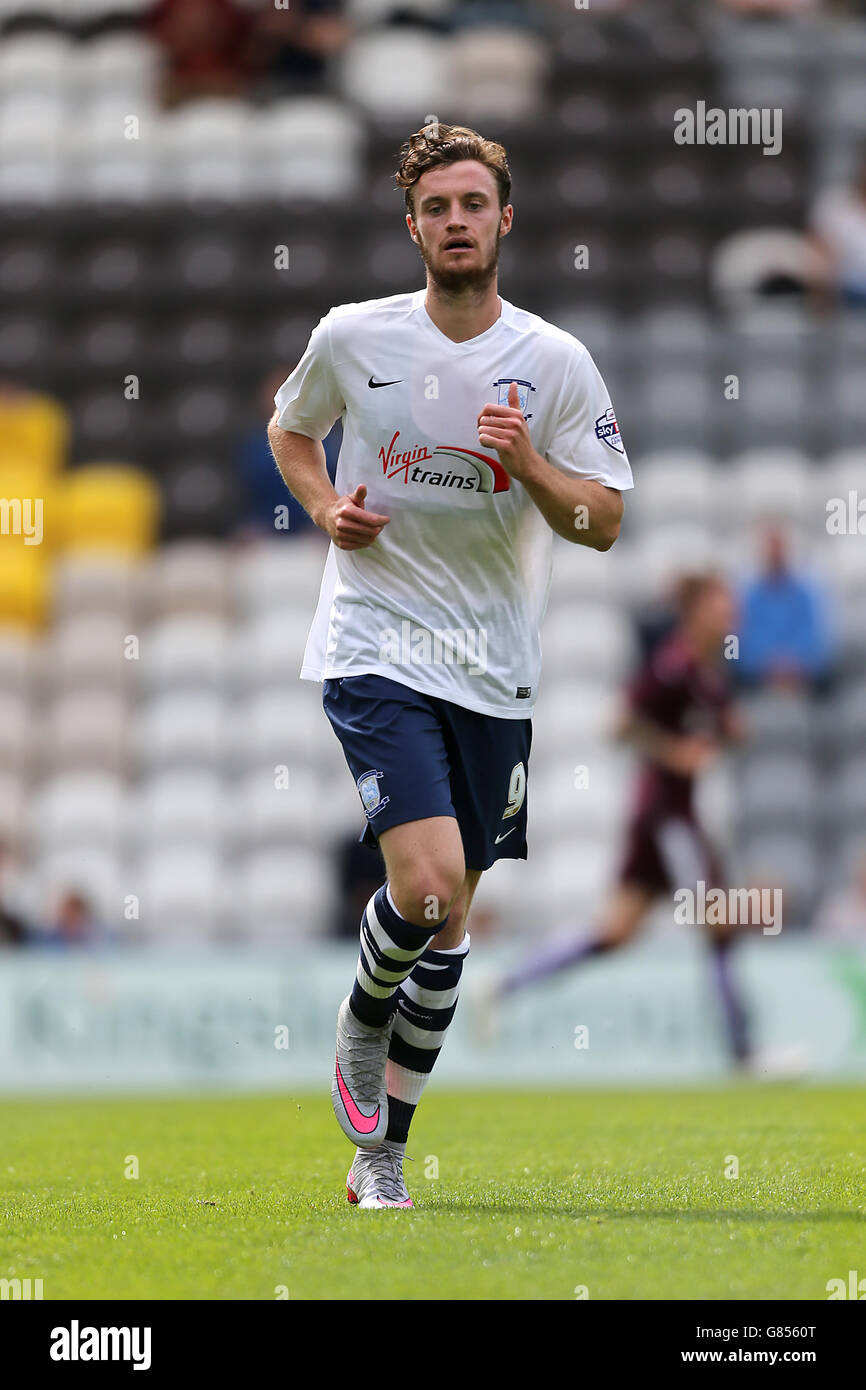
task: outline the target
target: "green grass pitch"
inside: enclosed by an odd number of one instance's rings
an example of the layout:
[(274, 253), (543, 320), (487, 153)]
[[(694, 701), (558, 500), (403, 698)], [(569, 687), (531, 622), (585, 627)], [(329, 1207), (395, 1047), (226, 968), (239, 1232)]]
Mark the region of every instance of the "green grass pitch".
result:
[(352, 1150), (332, 1119), (327, 1094), (241, 1098), (0, 1102), (0, 1278), (43, 1278), (44, 1299), (275, 1299), (282, 1286), (290, 1299), (400, 1298), (573, 1300), (582, 1285), (591, 1299), (826, 1299), (827, 1280), (866, 1270), (866, 1124), (863, 1089), (733, 1085), (712, 1090), (429, 1093), (418, 1112), (409, 1148), (408, 1181), (417, 1210), (359, 1212), (346, 1204), (344, 1180)]

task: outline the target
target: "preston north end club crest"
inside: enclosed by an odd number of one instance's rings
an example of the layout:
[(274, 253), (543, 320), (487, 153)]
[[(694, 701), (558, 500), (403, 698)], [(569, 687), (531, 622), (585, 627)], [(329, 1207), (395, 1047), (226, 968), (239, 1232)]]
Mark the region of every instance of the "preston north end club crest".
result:
[(512, 381), (517, 385), (519, 396), (519, 405), (525, 419), (529, 420), (533, 416), (527, 412), (530, 399), (530, 392), (535, 392), (536, 388), (531, 382), (512, 378), (501, 378), (493, 383), (498, 389), (497, 404), (506, 406), (509, 404), (508, 397)]
[(366, 814), (370, 819), (391, 800), (388, 796), (382, 797), (378, 783), (385, 773), (377, 770), (370, 770), (357, 779), (357, 785)]

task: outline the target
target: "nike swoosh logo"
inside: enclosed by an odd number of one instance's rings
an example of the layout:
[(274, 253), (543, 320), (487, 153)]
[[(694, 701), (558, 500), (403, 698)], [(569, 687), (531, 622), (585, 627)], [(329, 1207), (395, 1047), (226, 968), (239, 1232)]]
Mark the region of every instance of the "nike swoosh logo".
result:
[(338, 1060), (336, 1066), (336, 1074), (340, 1096), (350, 1122), (357, 1132), (361, 1134), (370, 1134), (375, 1130), (379, 1122), (380, 1109), (379, 1105), (372, 1116), (365, 1116), (354, 1100), (342, 1076)]
[(403, 379), (398, 379), (395, 381), (375, 381), (371, 375), (368, 381), (368, 387), (372, 389), (376, 389), (389, 386), (395, 384), (401, 384)]
[(509, 831), (497, 836), (494, 842), (496, 844), (498, 844), (514, 831), (518, 827), (512, 827)]

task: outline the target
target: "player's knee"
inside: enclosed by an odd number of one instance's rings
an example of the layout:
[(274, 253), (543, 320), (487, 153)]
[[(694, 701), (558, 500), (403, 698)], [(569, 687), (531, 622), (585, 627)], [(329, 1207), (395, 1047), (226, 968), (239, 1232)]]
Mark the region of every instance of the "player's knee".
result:
[(462, 886), (465, 873), (463, 864), (438, 862), (427, 864), (414, 865), (392, 888), (397, 903), (403, 915), (410, 921), (429, 926), (434, 933), (447, 915)]

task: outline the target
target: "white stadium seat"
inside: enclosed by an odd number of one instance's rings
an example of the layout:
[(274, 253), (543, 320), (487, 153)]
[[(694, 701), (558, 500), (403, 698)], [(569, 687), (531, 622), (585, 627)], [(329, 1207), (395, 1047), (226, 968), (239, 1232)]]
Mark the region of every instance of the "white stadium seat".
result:
[(230, 567), (224, 546), (208, 540), (174, 541), (154, 554), (143, 575), (146, 611), (155, 618), (182, 612), (228, 617), (231, 609)]
[(327, 550), (319, 536), (286, 541), (274, 541), (261, 544), (239, 553), (234, 565), (233, 586), (239, 608), (246, 615), (271, 609), (286, 612), (296, 608), (308, 613), (311, 623), (320, 588)]
[(31, 717), (31, 704), (21, 693), (0, 689), (0, 769), (22, 775), (28, 770), (34, 733), (34, 722)]
[(629, 669), (634, 653), (630, 624), (619, 608), (596, 602), (583, 602), (578, 598), (571, 604), (562, 604), (553, 609), (546, 620), (543, 631), (544, 670), (551, 679), (565, 676), (583, 678), (592, 676), (612, 680), (620, 678)]
[(140, 639), (140, 655), (135, 665), (142, 690), (150, 692), (177, 690), (183, 688), (222, 689), (227, 681), (230, 650), (229, 629), (221, 618), (200, 614), (179, 614), (158, 621), (143, 629)]
[(226, 747), (226, 742), (232, 735), (223, 698), (212, 691), (199, 689), (159, 695), (144, 703), (137, 713), (135, 737), (138, 761), (142, 770), (175, 767), (215, 768), (221, 763)]
[(332, 909), (333, 879), (330, 856), (322, 851), (287, 846), (281, 849), (261, 849), (241, 858), (237, 872), (237, 899), (243, 919), (244, 936), (254, 942), (280, 945), (294, 941), (306, 942), (327, 930)]
[(129, 704), (122, 694), (92, 686), (59, 694), (50, 706), (42, 722), (42, 732), (38, 752), (41, 765), (45, 771), (64, 771), (96, 769), (123, 774), (131, 763), (130, 733), (131, 727)]
[(233, 705), (231, 717), (232, 739), (226, 750), (226, 765), (237, 769), (271, 767), (284, 764), (291, 768), (301, 765), (320, 766), (323, 745), (333, 737), (321, 706), (321, 689), (317, 684), (295, 681), (290, 684), (263, 690)]
[(512, 120), (527, 119), (538, 111), (543, 99), (549, 48), (539, 36), (521, 29), (485, 25), (463, 29), (455, 35), (452, 45), (451, 60), (456, 90), (461, 93), (461, 110), (466, 123), (485, 118), (505, 117)]
[(329, 813), (329, 789), (322, 785), (322, 779), (307, 771), (297, 772), (289, 769), (288, 786), (277, 785), (273, 767), (263, 766), (247, 774), (233, 787), (230, 810), (233, 822), (232, 839), (236, 847), (249, 850), (259, 847), (290, 847), (298, 844), (321, 848), (329, 843), (331, 836), (331, 819)]
[(229, 870), (217, 851), (201, 847), (184, 846), (180, 848), (161, 848), (141, 857), (130, 876), (131, 890), (139, 899), (138, 927), (143, 935), (160, 940), (160, 944), (173, 942), (179, 945), (223, 934), (232, 923), (233, 894), (230, 890)]
[(694, 451), (666, 451), (662, 453), (643, 456), (635, 464), (637, 484), (633, 492), (625, 493), (625, 504), (628, 526), (648, 527), (679, 522), (694, 523), (706, 526), (714, 520), (720, 492), (728, 485), (727, 474), (720, 472), (707, 455)]
[(32, 844), (43, 851), (70, 849), (94, 844), (117, 852), (126, 838), (127, 796), (122, 779), (107, 773), (79, 772), (59, 775), (44, 783), (33, 797), (29, 809), (29, 834)]
[(414, 119), (420, 127), (427, 115), (449, 106), (456, 95), (451, 43), (444, 37), (410, 28), (399, 29), (394, 28), (361, 34), (346, 51), (341, 61), (341, 84), (344, 95), (359, 106), (380, 117)]
[(45, 645), (41, 665), (41, 680), (49, 689), (70, 691), (84, 687), (104, 693), (123, 694), (129, 691), (138, 663), (128, 659), (125, 653), (132, 650), (127, 641), (132, 635), (120, 615), (109, 613), (83, 612), (58, 623)]
[(229, 816), (229, 790), (227, 784), (215, 773), (207, 770), (166, 770), (146, 780), (132, 798), (132, 822), (135, 826), (137, 842), (148, 849), (168, 845), (219, 848), (223, 843)]

